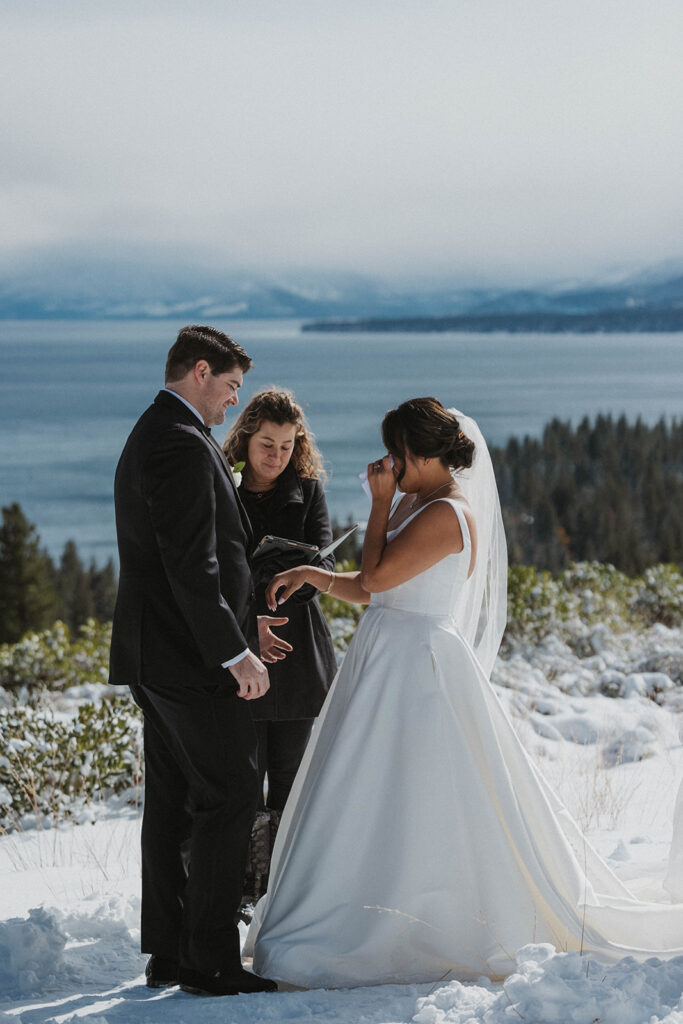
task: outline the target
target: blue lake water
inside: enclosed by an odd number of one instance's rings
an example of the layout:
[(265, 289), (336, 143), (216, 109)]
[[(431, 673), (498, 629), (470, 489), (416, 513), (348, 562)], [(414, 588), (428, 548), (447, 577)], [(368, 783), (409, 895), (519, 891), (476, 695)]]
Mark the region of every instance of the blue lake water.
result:
[[(300, 321), (229, 321), (215, 323), (247, 348), (255, 363), (242, 388), (242, 402), (269, 383), (290, 387), (306, 409), (330, 473), (326, 491), (332, 513), (339, 518), (367, 516), (368, 505), (356, 476), (381, 450), (379, 425), (386, 410), (409, 397), (433, 394), (447, 405), (456, 405), (478, 419), (490, 443), (502, 444), (511, 436), (538, 435), (553, 416), (576, 423), (585, 415), (607, 412), (653, 422), (663, 415), (680, 418), (683, 412), (683, 334), (668, 335), (348, 334), (300, 333)], [(112, 488), (116, 461), (132, 425), (162, 384), (165, 357), (180, 324), (167, 322), (126, 322), (0, 321), (0, 503), (19, 501), (53, 555), (58, 554), (68, 538), (75, 538), (83, 555), (101, 562), (115, 552)], [(227, 427), (216, 427), (213, 434), (222, 442)]]

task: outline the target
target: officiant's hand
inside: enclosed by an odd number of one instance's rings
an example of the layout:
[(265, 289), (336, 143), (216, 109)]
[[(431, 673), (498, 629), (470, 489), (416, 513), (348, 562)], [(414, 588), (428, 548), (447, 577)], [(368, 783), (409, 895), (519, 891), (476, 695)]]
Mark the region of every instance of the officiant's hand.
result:
[(272, 632), (270, 627), (283, 625), (288, 622), (288, 617), (276, 617), (263, 615), (258, 617), (258, 627), (261, 661), (268, 663), (273, 663), (286, 657), (286, 653), (293, 650), (292, 645)]
[(392, 502), (396, 488), (396, 476), (391, 457), (387, 455), (367, 465), (367, 477), (373, 500)]

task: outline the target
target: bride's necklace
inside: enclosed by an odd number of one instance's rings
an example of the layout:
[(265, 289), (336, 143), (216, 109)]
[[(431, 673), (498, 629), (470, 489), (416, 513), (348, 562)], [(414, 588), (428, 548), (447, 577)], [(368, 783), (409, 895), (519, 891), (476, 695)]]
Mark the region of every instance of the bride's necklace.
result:
[[(429, 498), (436, 493), (446, 487), (452, 485), (452, 480), (449, 480), (428, 493), (422, 500), (422, 505), (426, 504)], [(410, 509), (413, 510), (417, 503), (419, 499), (419, 495), (412, 500), (410, 507)]]

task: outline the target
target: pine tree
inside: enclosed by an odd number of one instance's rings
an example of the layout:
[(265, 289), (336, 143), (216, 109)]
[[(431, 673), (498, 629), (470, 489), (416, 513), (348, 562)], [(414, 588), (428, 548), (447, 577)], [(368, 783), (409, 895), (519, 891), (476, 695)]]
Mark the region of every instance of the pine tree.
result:
[(54, 622), (57, 600), (53, 582), (54, 567), (47, 553), (41, 550), (39, 538), (35, 527), (29, 523), (18, 502), (2, 508), (2, 524), (0, 528), (0, 642), (16, 642), (30, 629), (44, 629)]
[(92, 597), (94, 617), (101, 622), (110, 622), (113, 616), (117, 592), (117, 579), (113, 561), (111, 557), (102, 569), (98, 569), (92, 560), (88, 571), (90, 592)]
[(87, 618), (94, 616), (94, 604), (89, 577), (78, 554), (75, 542), (69, 539), (65, 545), (59, 566), (57, 588), (59, 600), (59, 617), (67, 623), (73, 634)]

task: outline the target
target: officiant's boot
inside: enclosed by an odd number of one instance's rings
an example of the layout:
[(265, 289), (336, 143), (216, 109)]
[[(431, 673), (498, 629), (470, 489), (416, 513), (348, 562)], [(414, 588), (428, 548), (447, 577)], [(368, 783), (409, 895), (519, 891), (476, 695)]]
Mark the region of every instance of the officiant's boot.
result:
[(179, 962), (156, 955), (152, 955), (148, 960), (145, 971), (146, 983), (147, 987), (154, 988), (158, 988), (176, 985), (178, 984), (178, 978), (179, 966)]

